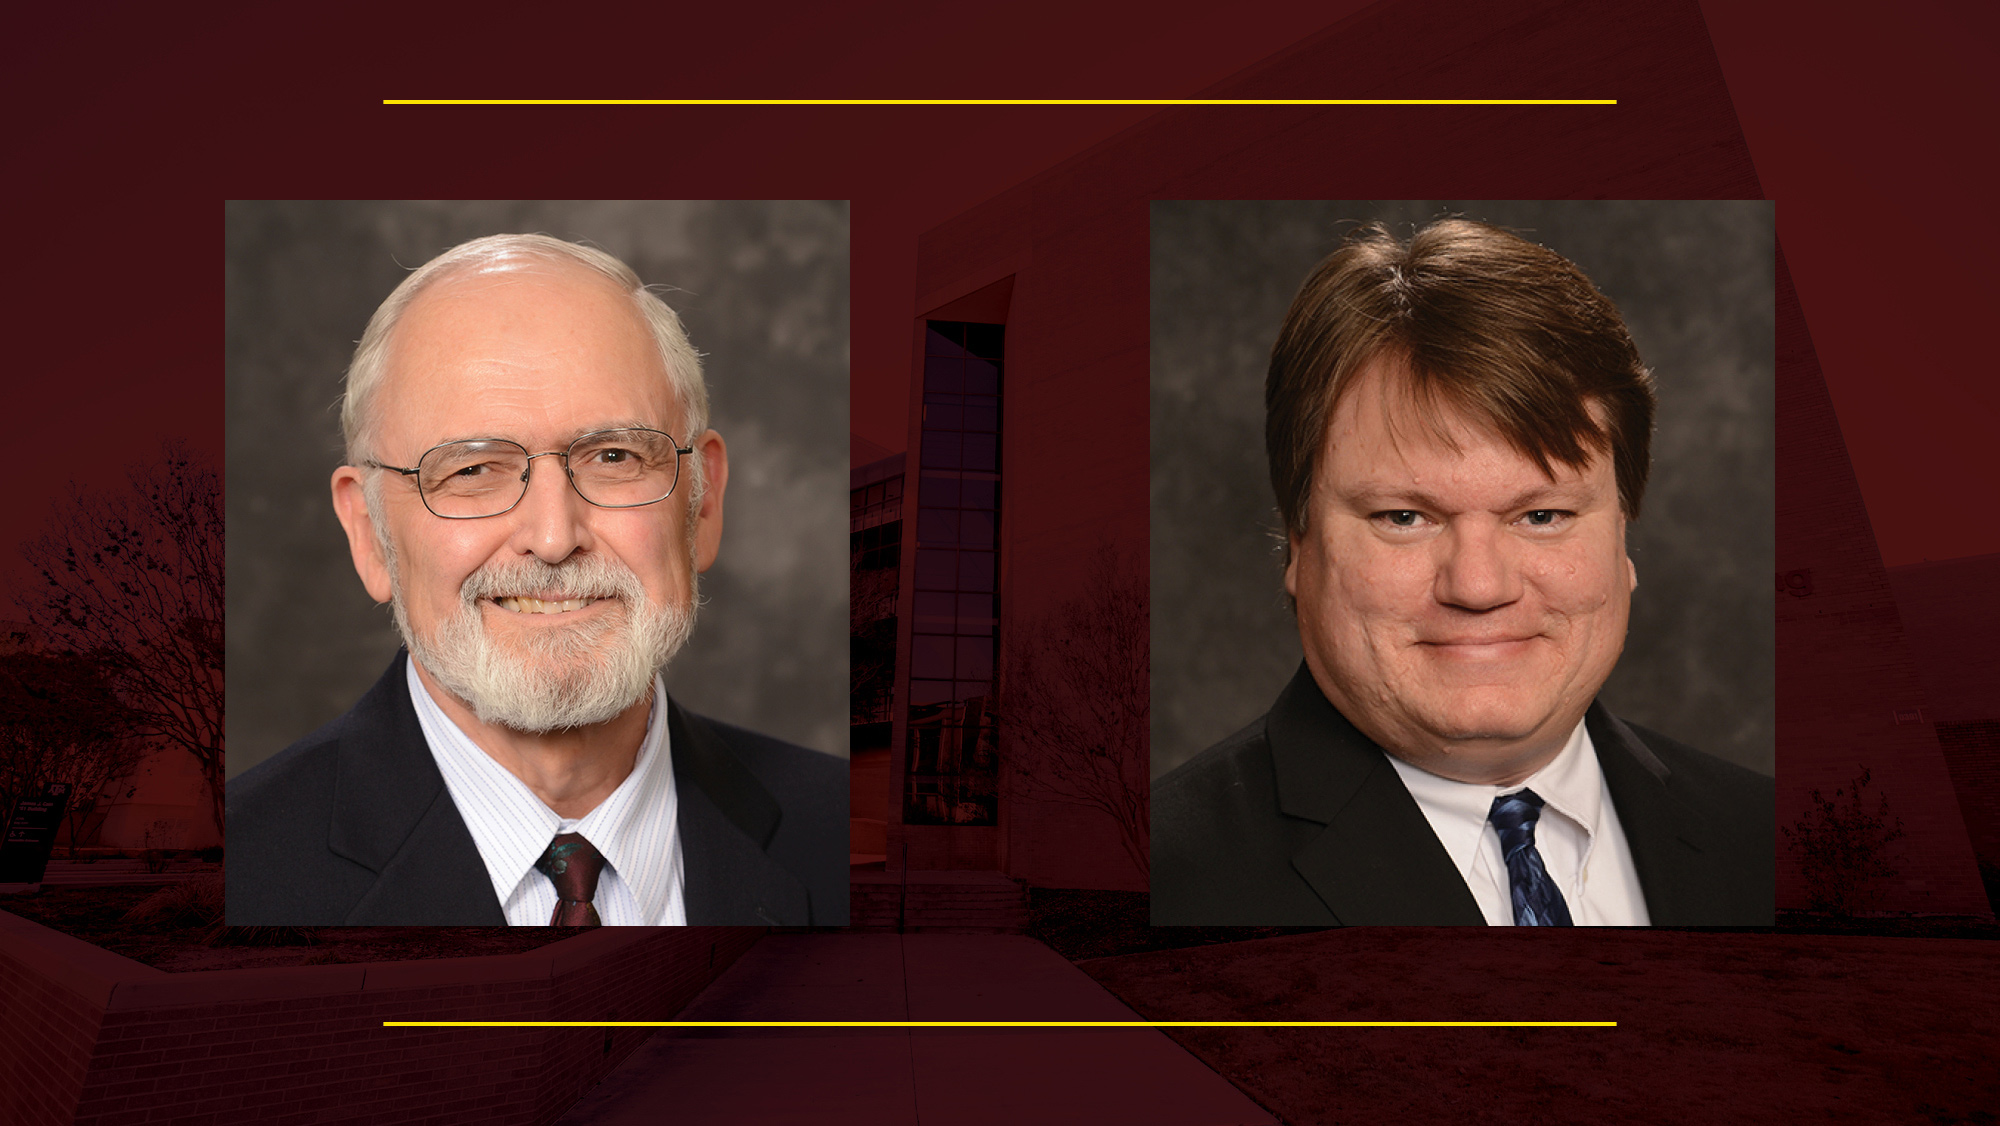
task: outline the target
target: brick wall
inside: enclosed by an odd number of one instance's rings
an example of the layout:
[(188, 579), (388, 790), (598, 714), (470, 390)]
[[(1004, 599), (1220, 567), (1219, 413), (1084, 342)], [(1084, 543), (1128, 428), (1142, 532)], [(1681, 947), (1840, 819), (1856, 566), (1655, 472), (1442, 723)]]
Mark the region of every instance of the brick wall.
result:
[(105, 1003), (118, 980), (166, 975), (0, 910), (0, 1122), (14, 1124), (69, 1122), (87, 1075)]
[(5, 983), (2, 1038), (5, 1073), (0, 1109), (9, 1123), (84, 1123), (100, 1126), (173, 1121), (253, 1121), (262, 1124), (396, 1122), (541, 1124), (553, 1121), (645, 1038), (645, 1029), (383, 1029), (384, 1020), (668, 1020), (763, 933), (761, 928), (607, 928), (526, 953), (494, 957), (167, 974), (0, 913), (0, 983)]

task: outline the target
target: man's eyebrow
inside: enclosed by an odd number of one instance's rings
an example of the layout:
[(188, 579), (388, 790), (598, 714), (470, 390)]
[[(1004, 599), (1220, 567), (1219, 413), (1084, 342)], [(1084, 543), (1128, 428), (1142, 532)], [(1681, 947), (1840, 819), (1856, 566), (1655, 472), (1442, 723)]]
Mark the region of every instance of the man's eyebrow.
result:
[[(1356, 506), (1393, 508), (1405, 501), (1410, 507), (1438, 510), (1447, 507), (1442, 500), (1427, 490), (1385, 483), (1362, 482), (1340, 492), (1343, 499)], [(1500, 506), (1502, 511), (1534, 507), (1540, 502), (1583, 503), (1593, 498), (1596, 493), (1586, 482), (1551, 482), (1526, 489), (1510, 498)]]
[[(574, 428), (558, 440), (560, 445), (567, 445), (586, 435), (610, 430), (633, 429), (652, 429), (667, 432), (649, 421), (635, 417), (627, 417), (597, 422)], [(508, 441), (526, 447), (527, 443), (520, 438), (508, 433), (489, 431), (445, 438), (433, 445), (441, 445), (459, 442), (497, 440)]]

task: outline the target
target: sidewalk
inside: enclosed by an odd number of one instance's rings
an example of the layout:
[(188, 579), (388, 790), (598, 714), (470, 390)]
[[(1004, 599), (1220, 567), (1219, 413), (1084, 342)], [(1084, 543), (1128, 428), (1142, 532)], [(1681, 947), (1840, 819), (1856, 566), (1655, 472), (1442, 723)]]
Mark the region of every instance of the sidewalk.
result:
[[(847, 1123), (966, 1126), (970, 1124), (1138, 1122), (1216, 1126), (1274, 1123), (1271, 1116), (1163, 1035), (1152, 1029), (831, 1029), (661, 1030), (573, 1107), (561, 1126), (624, 1126), (660, 1122)], [(1135, 1020), (1138, 1016), (1039, 942), (1015, 935), (773, 934), (765, 937), (679, 1015), (685, 1020)]]

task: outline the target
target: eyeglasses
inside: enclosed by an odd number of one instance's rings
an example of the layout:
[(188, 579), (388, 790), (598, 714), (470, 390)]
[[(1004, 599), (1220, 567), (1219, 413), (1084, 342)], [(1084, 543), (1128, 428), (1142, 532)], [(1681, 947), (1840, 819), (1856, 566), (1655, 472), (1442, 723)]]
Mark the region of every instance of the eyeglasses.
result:
[(572, 488), (588, 503), (603, 508), (634, 508), (656, 503), (673, 494), (682, 456), (693, 452), (692, 447), (681, 447), (669, 434), (646, 428), (625, 428), (590, 433), (576, 439), (566, 450), (531, 454), (524, 446), (506, 439), (474, 439), (443, 443), (425, 452), (414, 469), (367, 461), (365, 465), (414, 478), (425, 506), (437, 516), (449, 519), (473, 519), (505, 514), (525, 497), (534, 458), (561, 456)]

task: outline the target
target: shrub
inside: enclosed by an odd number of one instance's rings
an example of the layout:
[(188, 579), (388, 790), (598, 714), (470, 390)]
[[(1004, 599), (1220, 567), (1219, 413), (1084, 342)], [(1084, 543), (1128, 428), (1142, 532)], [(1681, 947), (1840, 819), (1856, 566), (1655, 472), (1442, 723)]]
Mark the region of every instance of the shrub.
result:
[(122, 917), (125, 922), (155, 925), (164, 928), (194, 927), (220, 925), (223, 915), (224, 890), (221, 873), (209, 873), (167, 886), (141, 900)]
[(1848, 786), (1836, 789), (1830, 799), (1817, 789), (1810, 791), (1810, 809), (1792, 826), (1782, 828), (1789, 851), (1795, 855), (1806, 884), (1810, 910), (1850, 917), (1872, 904), (1876, 885), (1899, 874), (1888, 861), (1889, 846), (1905, 835), (1903, 821), (1891, 813), (1886, 794), (1876, 792), (1872, 811), (1863, 794), (1873, 779), (1865, 765)]

